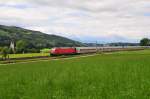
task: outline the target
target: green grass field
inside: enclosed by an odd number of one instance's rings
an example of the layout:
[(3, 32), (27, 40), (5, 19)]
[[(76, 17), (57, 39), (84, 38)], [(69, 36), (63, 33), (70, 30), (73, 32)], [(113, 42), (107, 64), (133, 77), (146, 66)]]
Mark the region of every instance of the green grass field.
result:
[(121, 52), (106, 54), (97, 55), (88, 57), (72, 59), (52, 60), (45, 62), (39, 62), (22, 64), (4, 65), (0, 65), (0, 99), (149, 99), (150, 97), (150, 53), (149, 49), (144, 51)]

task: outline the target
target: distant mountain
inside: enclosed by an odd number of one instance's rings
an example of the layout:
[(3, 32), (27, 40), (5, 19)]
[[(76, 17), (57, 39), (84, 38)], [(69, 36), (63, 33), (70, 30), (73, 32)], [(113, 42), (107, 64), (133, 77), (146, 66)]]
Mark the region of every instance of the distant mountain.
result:
[(97, 47), (95, 46), (100, 47), (104, 46), (104, 44), (100, 44), (92, 43), (84, 43), (86, 46), (91, 47)]
[(87, 46), (92, 47), (99, 46), (97, 47), (110, 46), (139, 46), (141, 44), (137, 43), (128, 43), (120, 42), (116, 42), (114, 43), (109, 43), (103, 44), (89, 43), (83, 43)]
[(141, 44), (137, 43), (130, 43), (126, 42), (128, 43), (118, 42), (116, 43), (108, 43), (109, 46), (139, 46)]
[(44, 33), (37, 31), (30, 30), (18, 27), (12, 26), (8, 26), (0, 25), (0, 47), (5, 46), (9, 46), (11, 41), (14, 41), (15, 43), (19, 41), (20, 40), (24, 40), (26, 41), (34, 48), (40, 49), (43, 48), (60, 47), (68, 47), (79, 46), (83, 46), (85, 45), (81, 43), (67, 38), (55, 35), (44, 34)]

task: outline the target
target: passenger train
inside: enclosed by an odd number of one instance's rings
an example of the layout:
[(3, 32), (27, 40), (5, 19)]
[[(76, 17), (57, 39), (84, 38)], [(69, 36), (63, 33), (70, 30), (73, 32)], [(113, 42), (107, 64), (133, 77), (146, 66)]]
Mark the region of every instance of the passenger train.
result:
[(60, 55), (64, 55), (79, 54), (94, 53), (101, 52), (107, 52), (122, 51), (128, 51), (141, 50), (150, 48), (149, 46), (117, 46), (113, 47), (64, 47), (52, 48), (52, 51), (51, 49), (50, 54), (53, 56)]

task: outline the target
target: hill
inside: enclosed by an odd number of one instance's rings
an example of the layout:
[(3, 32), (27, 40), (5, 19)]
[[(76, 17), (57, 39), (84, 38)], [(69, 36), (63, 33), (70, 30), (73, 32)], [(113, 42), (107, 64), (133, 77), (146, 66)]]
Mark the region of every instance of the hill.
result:
[(55, 35), (51, 35), (47, 34), (37, 31), (30, 30), (18, 27), (12, 26), (8, 26), (0, 25), (0, 47), (7, 46), (9, 46), (11, 41), (14, 41), (15, 43), (21, 40), (23, 40), (29, 43), (27, 44), (30, 44), (30, 48), (35, 48), (39, 49), (43, 48), (60, 47), (68, 47), (77, 46), (81, 46), (85, 45), (81, 43), (67, 38)]

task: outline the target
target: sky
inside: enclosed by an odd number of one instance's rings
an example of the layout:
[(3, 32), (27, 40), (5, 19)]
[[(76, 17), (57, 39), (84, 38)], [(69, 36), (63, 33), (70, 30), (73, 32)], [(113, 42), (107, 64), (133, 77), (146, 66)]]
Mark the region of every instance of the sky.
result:
[(53, 34), (62, 36), (66, 37), (83, 42), (97, 42), (101, 43), (120, 42), (139, 42), (140, 39), (146, 37), (150, 37), (150, 0), (0, 0), (0, 25), (16, 26), (43, 32), (49, 34)]

